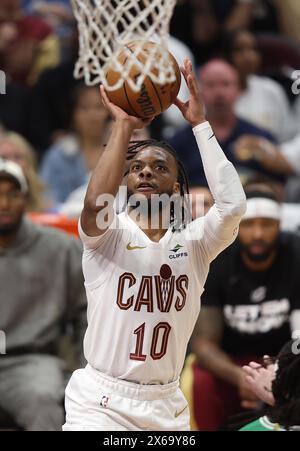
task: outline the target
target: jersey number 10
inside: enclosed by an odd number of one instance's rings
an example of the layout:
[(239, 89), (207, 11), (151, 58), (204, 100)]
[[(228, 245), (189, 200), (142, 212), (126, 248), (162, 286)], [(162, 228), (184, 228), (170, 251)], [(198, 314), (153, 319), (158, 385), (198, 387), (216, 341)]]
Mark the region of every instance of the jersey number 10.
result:
[[(168, 342), (169, 336), (171, 330), (171, 326), (165, 322), (159, 322), (155, 327), (153, 331), (152, 339), (151, 348), (150, 354), (153, 360), (158, 360), (165, 356), (167, 349)], [(141, 324), (134, 332), (137, 338), (135, 352), (130, 354), (130, 360), (145, 361), (148, 355), (143, 354), (143, 350), (145, 329), (145, 323)], [(160, 349), (157, 349), (158, 345), (159, 335), (161, 330), (163, 334)]]

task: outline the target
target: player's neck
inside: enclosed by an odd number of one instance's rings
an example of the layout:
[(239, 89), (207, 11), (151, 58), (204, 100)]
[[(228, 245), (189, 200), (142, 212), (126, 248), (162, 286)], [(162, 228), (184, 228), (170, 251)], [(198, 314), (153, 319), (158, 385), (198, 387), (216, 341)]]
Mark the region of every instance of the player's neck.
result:
[(157, 224), (161, 224), (164, 222), (159, 218), (154, 218), (158, 220), (154, 220), (153, 216), (149, 215), (144, 215), (140, 214), (137, 222), (136, 218), (136, 214), (134, 214), (135, 209), (130, 209), (129, 211), (129, 215), (131, 218), (148, 237), (151, 241), (155, 242), (159, 242), (161, 239), (165, 234), (168, 229), (167, 228), (159, 227), (155, 227)]

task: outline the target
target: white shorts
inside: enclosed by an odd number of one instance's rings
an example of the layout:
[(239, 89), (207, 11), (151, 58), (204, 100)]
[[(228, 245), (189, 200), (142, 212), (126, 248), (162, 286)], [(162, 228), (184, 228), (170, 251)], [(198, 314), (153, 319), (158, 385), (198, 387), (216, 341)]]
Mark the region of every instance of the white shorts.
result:
[(141, 385), (110, 377), (99, 372), (87, 364), (87, 367), (74, 372), (66, 389), (65, 405), (66, 409), (66, 421), (62, 431), (190, 431), (190, 422), (188, 404), (179, 387), (178, 381), (165, 385)]

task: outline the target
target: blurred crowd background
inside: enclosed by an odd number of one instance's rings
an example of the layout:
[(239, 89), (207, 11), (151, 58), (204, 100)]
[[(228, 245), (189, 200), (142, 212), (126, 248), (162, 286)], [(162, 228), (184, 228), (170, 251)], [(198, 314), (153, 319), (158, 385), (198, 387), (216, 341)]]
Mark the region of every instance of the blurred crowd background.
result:
[[(84, 330), (85, 298), (80, 270), (80, 244), (69, 235), (77, 235), (77, 221), (82, 208), (85, 190), (91, 173), (108, 138), (111, 121), (100, 100), (98, 87), (88, 87), (72, 76), (78, 52), (78, 33), (69, 0), (0, 0), (0, 69), (6, 76), (5, 93), (0, 92), (0, 158), (14, 162), (21, 167), (28, 184), (25, 201), (18, 204), (17, 218), (22, 219), (22, 235), (17, 231), (13, 240), (2, 232), (0, 239), (0, 257), (1, 261), (0, 330), (7, 332), (7, 354), (0, 356), (0, 416), (0, 425), (15, 424), (26, 430), (57, 429), (63, 418), (63, 390), (69, 371), (83, 362), (81, 347)], [(293, 298), (294, 306), (285, 311), (274, 309), (281, 318), (271, 334), (277, 344), (271, 350), (276, 354), (289, 338), (289, 333), (276, 336), (274, 330), (289, 322), (294, 311), (300, 310), (300, 291), (296, 291), (298, 275), (291, 276), (298, 258), (297, 235), (300, 228), (300, 0), (179, 0), (171, 24), (170, 50), (181, 64), (187, 55), (192, 60), (201, 84), (209, 121), (226, 155), (235, 165), (245, 186), (253, 186), (282, 205), (282, 220), (273, 240), (286, 233), (294, 239), (280, 254), (286, 265), (283, 270), (292, 278), (281, 281), (280, 289), (272, 294), (276, 299)], [(193, 133), (174, 106), (155, 120), (151, 128), (135, 138), (152, 137), (165, 140), (172, 144), (187, 170), (193, 193), (202, 193), (208, 209), (212, 203)], [(236, 393), (227, 392), (227, 398), (221, 406), (203, 398), (194, 386), (198, 368), (206, 366), (198, 351), (198, 361), (190, 360), (192, 403), (196, 412), (208, 403), (213, 411), (207, 422), (197, 413), (194, 428), (216, 429), (226, 422), (229, 415), (238, 411)], [(262, 341), (264, 332), (256, 333), (262, 344), (260, 353), (255, 345), (248, 347), (245, 355), (233, 346), (232, 353), (246, 361), (249, 356), (259, 357), (268, 352)], [(0, 217), (5, 215), (7, 198), (16, 200), (15, 187), (1, 186), (2, 179), (0, 175)], [(262, 277), (252, 289), (267, 285), (271, 277), (267, 266)], [(61, 344), (61, 336), (74, 343), (78, 352), (70, 352), (70, 342)], [(0, 173), (12, 175), (12, 169), (0, 164)], [(18, 278), (12, 279), (9, 275), (13, 264)], [(239, 384), (229, 379), (224, 382), (239, 389)], [(184, 100), (188, 94), (183, 84), (180, 95)], [(70, 284), (79, 288), (70, 294), (68, 288)], [(214, 409), (224, 413), (215, 418)], [(292, 289), (293, 294), (287, 294), (283, 288)], [(227, 357), (232, 350), (226, 346)], [(220, 313), (225, 307), (218, 304)], [(262, 296), (257, 302), (262, 302), (266, 299)], [(215, 300), (210, 307), (217, 308)]]

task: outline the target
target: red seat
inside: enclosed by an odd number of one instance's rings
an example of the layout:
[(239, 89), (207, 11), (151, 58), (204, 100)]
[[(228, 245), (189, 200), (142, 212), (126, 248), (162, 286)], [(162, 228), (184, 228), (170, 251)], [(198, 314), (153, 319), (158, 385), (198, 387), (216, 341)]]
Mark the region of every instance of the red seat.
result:
[(56, 228), (64, 231), (74, 236), (78, 237), (78, 219), (71, 219), (65, 216), (57, 214), (49, 214), (29, 213), (28, 216), (33, 222), (38, 224)]

